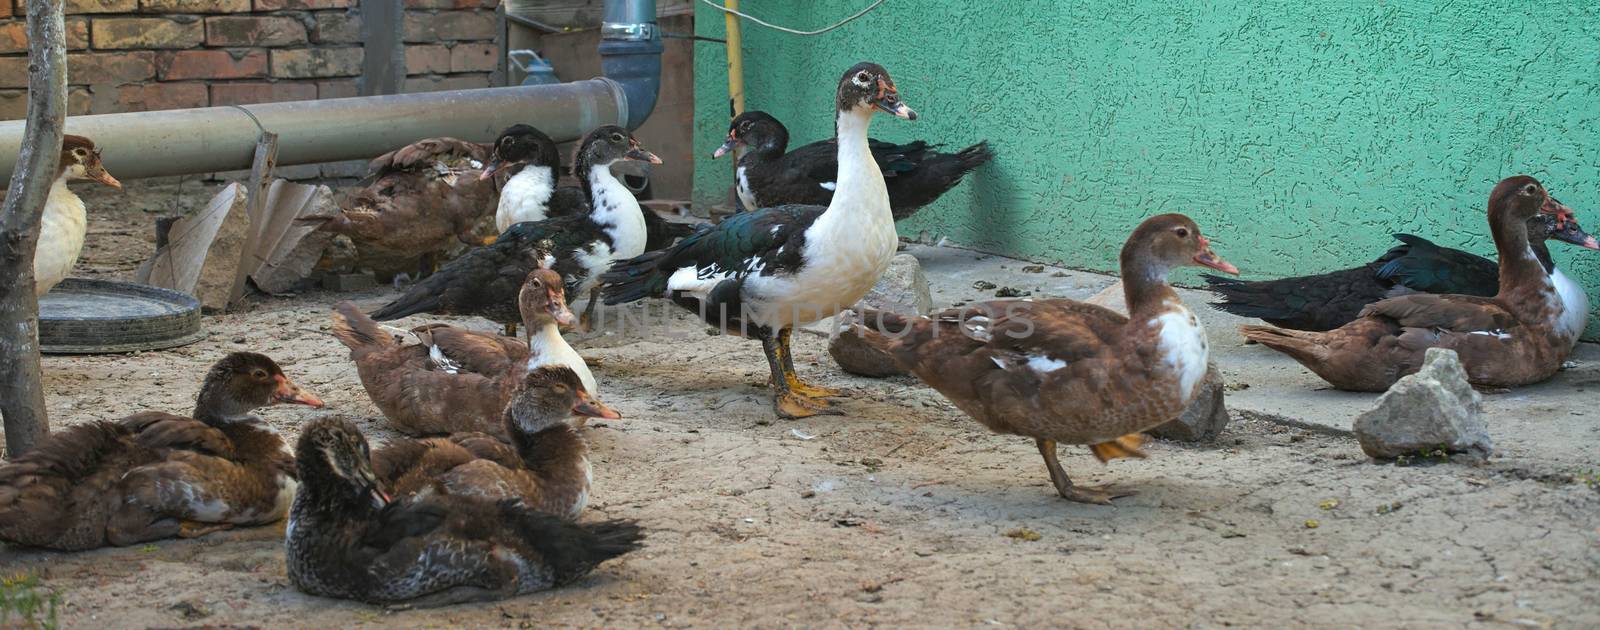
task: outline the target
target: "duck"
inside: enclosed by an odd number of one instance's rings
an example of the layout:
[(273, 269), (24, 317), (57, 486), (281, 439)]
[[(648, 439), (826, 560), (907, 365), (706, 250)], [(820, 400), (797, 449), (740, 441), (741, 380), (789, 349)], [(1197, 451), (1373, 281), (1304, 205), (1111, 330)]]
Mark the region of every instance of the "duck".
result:
[(852, 328), (870, 346), (880, 350), (993, 432), (1034, 438), (1057, 494), (1070, 501), (1103, 504), (1133, 492), (1074, 484), (1058, 462), (1058, 443), (1085, 444), (1102, 462), (1121, 457), (1143, 457), (1141, 432), (1177, 418), (1196, 397), (1208, 367), (1209, 349), (1206, 331), (1168, 283), (1170, 270), (1183, 266), (1203, 266), (1236, 275), (1239, 270), (1214, 253), (1194, 221), (1180, 213), (1149, 217), (1137, 226), (1120, 250), (1120, 271), (1129, 316), (1097, 305), (1065, 299), (1012, 299), (988, 301), (919, 318), (864, 308)]
[[(1385, 298), (1416, 293), (1438, 293), (1493, 297), (1498, 290), (1498, 266), (1495, 261), (1456, 249), (1441, 247), (1424, 238), (1408, 234), (1394, 234), (1401, 243), (1366, 265), (1322, 274), (1263, 281), (1246, 281), (1203, 273), (1210, 290), (1223, 298), (1211, 304), (1216, 309), (1246, 317), (1257, 317), (1276, 327), (1312, 331), (1328, 331), (1354, 321), (1364, 306)], [(1538, 213), (1527, 221), (1530, 246), (1561, 296), (1564, 310), (1558, 325), (1576, 341), (1589, 316), (1589, 302), (1581, 286), (1557, 267), (1546, 244), (1546, 239), (1562, 241), (1595, 250), (1597, 242), (1574, 220), (1564, 220), (1552, 214)]]
[[(503, 188), (496, 214), (497, 232), (503, 232), (516, 223), (541, 221), (553, 217), (583, 215), (590, 212), (589, 202), (582, 186), (556, 186), (561, 177), (560, 159), (555, 143), (545, 134), (528, 125), (516, 125), (506, 130), (494, 145), (492, 158), (482, 177), (487, 178), (514, 171)], [(675, 240), (692, 232), (696, 224), (667, 221), (650, 209), (642, 209), (646, 225), (646, 252), (672, 245)]]
[(495, 206), (500, 196), (495, 179), (482, 177), (493, 146), (447, 137), (422, 139), (370, 161), (368, 176), (360, 183), (362, 187), (343, 198), (338, 211), (330, 215), (297, 219), (299, 223), (317, 224), (319, 230), (346, 236), (356, 245), (363, 263), (386, 275), (405, 273), (414, 266), (419, 276), (432, 273), (442, 257), (463, 246), (483, 243), (479, 230), (487, 209)]
[(39, 226), (39, 233), (33, 264), (36, 297), (43, 296), (68, 276), (79, 258), (87, 233), (87, 216), (85, 203), (68, 186), (69, 182), (77, 180), (93, 181), (121, 190), (121, 183), (105, 169), (101, 160), (101, 150), (87, 137), (67, 134), (63, 136), (59, 165), (47, 195)]
[(496, 234), (503, 232), (515, 223), (545, 220), (550, 217), (581, 213), (585, 210), (582, 189), (577, 187), (556, 187), (560, 177), (560, 157), (555, 142), (547, 135), (531, 125), (519, 124), (505, 129), (494, 143), (490, 160), (479, 177), (487, 181), (499, 175), (508, 175), (502, 188), (495, 215)]
[(836, 88), (837, 188), (827, 206), (783, 205), (736, 214), (713, 226), (702, 227), (672, 247), (616, 263), (602, 279), (606, 304), (621, 304), (651, 297), (664, 297), (700, 315), (707, 323), (727, 333), (760, 340), (770, 368), (775, 413), (789, 419), (841, 412), (829, 400), (842, 392), (804, 383), (795, 372), (791, 348), (792, 329), (836, 314), (860, 300), (884, 273), (897, 249), (898, 238), (882, 173), (872, 159), (867, 133), (874, 112), (880, 111), (913, 121), (917, 115), (901, 100), (890, 74), (880, 65), (864, 61), (845, 71)]
[(483, 432), (508, 440), (501, 416), (524, 372), (546, 366), (561, 366), (575, 373), (587, 392), (598, 393), (594, 377), (581, 356), (561, 337), (559, 326), (576, 320), (566, 305), (561, 278), (552, 270), (539, 268), (527, 273), (518, 301), (529, 337), (525, 340), (438, 324), (419, 327), (412, 332), (422, 343), (403, 345), (350, 301), (336, 304), (332, 334), (349, 349), (366, 393), (397, 431), (414, 436)]
[(191, 418), (159, 412), (143, 412), (114, 421), (89, 421), (54, 433), (30, 451), (0, 466), (0, 542), (73, 552), (111, 545), (131, 545), (171, 537), (194, 537), (233, 526), (266, 524), (283, 518), (296, 487), (293, 464), (280, 437), (251, 412), (258, 408), (281, 403), (320, 407), (323, 401), (290, 381), (268, 356), (241, 351), (224, 357), (208, 371)]
[(618, 419), (622, 417), (587, 392), (575, 372), (565, 366), (546, 366), (526, 372), (506, 407), (502, 417), (510, 445), (487, 433), (456, 433), (448, 437), (394, 442), (372, 454), (373, 467), (380, 481), (396, 495), (408, 496), (428, 492), (516, 500), (533, 509), (575, 520), (588, 503), (592, 474), (587, 444), (577, 430), (565, 421), (572, 416)]
[(1438, 347), (1455, 351), (1474, 387), (1497, 390), (1541, 382), (1556, 373), (1572, 350), (1577, 332), (1560, 324), (1565, 310), (1563, 299), (1529, 242), (1528, 219), (1539, 213), (1570, 216), (1572, 211), (1553, 199), (1537, 179), (1522, 174), (1499, 181), (1489, 196), (1487, 217), (1499, 257), (1498, 290), (1492, 298), (1454, 294), (1414, 294), (1389, 298), (1365, 306), (1354, 321), (1326, 332), (1301, 331), (1249, 324), (1239, 329), (1246, 339), (1286, 354), (1340, 390), (1381, 392), (1420, 367), (1427, 348)]
[[(727, 139), (712, 155), (714, 160), (740, 147), (748, 149), (738, 160), (736, 193), (745, 210), (790, 204), (827, 205), (835, 192), (838, 168), (835, 143), (831, 139), (810, 143), (785, 153), (789, 140), (788, 129), (767, 112), (753, 110), (737, 115), (730, 124)], [(994, 154), (985, 141), (953, 153), (937, 151), (942, 145), (919, 140), (904, 144), (895, 144), (868, 138), (869, 149), (885, 180), (893, 216), (898, 221), (909, 217), (959, 184), (964, 176), (992, 159)]]
[(298, 590), (316, 596), (356, 600), (367, 603), (421, 608), (501, 599), (567, 585), (587, 575), (600, 564), (641, 548), (644, 532), (634, 520), (579, 523), (534, 510), (514, 500), (435, 494), (396, 499), (383, 489), (372, 467), (369, 443), (353, 423), (343, 418), (313, 420), (302, 433), (294, 451), (302, 486), (294, 500), (285, 534), (287, 578)]
[[(542, 221), (515, 223), (491, 244), (470, 249), (428, 278), (411, 286), (404, 294), (370, 314), (375, 321), (387, 321), (420, 313), (459, 315), (479, 315), (505, 325), (510, 336), (520, 319), (516, 299), (522, 278), (541, 263), (544, 255), (535, 247), (544, 240), (553, 243), (554, 269), (565, 279), (567, 295), (583, 295), (596, 285), (599, 276), (613, 260), (627, 259), (644, 253), (647, 239), (645, 218), (637, 199), (611, 171), (610, 166), (618, 161), (631, 160), (659, 164), (661, 159), (642, 148), (629, 130), (608, 124), (590, 132), (579, 147), (575, 171), (584, 175), (584, 192), (589, 213), (554, 217)], [(596, 302), (592, 299), (579, 325), (586, 328)]]

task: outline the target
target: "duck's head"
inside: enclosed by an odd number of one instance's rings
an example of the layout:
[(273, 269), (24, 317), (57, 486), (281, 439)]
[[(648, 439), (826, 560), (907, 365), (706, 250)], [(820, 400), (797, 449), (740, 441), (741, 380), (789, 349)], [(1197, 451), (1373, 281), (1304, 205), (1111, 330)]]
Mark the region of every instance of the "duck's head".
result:
[(517, 124), (505, 129), (495, 141), (492, 158), (480, 174), (480, 180), (488, 180), (497, 173), (515, 167), (531, 165), (549, 168), (553, 171), (559, 167), (559, 154), (553, 140), (538, 129), (526, 124)]
[(530, 434), (541, 431), (574, 416), (620, 420), (620, 414), (606, 406), (586, 391), (578, 374), (566, 366), (550, 365), (528, 371), (505, 409), (506, 418), (516, 429)]
[(546, 268), (539, 268), (529, 272), (524, 281), (518, 295), (518, 307), (523, 320), (525, 330), (531, 335), (546, 324), (552, 322), (563, 328), (572, 326), (578, 321), (567, 305), (561, 276), (553, 270)]
[(661, 159), (644, 148), (628, 129), (612, 125), (598, 127), (586, 135), (580, 146), (574, 163), (585, 167), (574, 171), (583, 171), (585, 176), (587, 169), (597, 166), (607, 166), (620, 161), (636, 161), (654, 164), (662, 164)]
[(116, 188), (121, 189), (121, 183), (102, 166), (100, 151), (89, 138), (73, 135), (64, 135), (58, 175), (70, 179), (95, 181)]
[(1124, 269), (1128, 269), (1131, 262), (1135, 268), (1144, 268), (1150, 273), (1158, 273), (1163, 276), (1172, 269), (1184, 266), (1201, 266), (1236, 275), (1240, 272), (1235, 266), (1225, 261), (1211, 250), (1209, 240), (1202, 235), (1196, 223), (1187, 216), (1180, 214), (1164, 214), (1148, 218), (1137, 227), (1127, 240), (1121, 252), (1121, 259)]
[(1575, 220), (1573, 211), (1553, 198), (1536, 178), (1525, 175), (1518, 175), (1504, 179), (1498, 183), (1491, 193), (1489, 201), (1489, 211), (1491, 215), (1501, 214), (1518, 221), (1525, 221), (1539, 212), (1556, 216), (1558, 227), (1569, 221)]
[(1527, 220), (1530, 242), (1551, 239), (1565, 242), (1589, 249), (1600, 250), (1600, 246), (1595, 237), (1585, 232), (1575, 219), (1561, 220), (1557, 215), (1540, 212)]
[(844, 73), (838, 85), (836, 104), (839, 112), (869, 113), (873, 110), (882, 111), (907, 120), (915, 120), (918, 115), (901, 100), (894, 83), (885, 69), (880, 65), (869, 62), (860, 62)]
[(264, 355), (250, 352), (234, 352), (218, 361), (207, 374), (198, 398), (195, 418), (211, 421), (225, 421), (246, 416), (255, 409), (278, 404), (294, 404), (320, 408), (325, 404), (317, 396), (293, 383), (273, 360)]
[(391, 498), (385, 493), (371, 467), (369, 445), (359, 429), (351, 422), (342, 418), (319, 418), (308, 424), (302, 432), (296, 447), (296, 460), (303, 492), (308, 492), (321, 501), (335, 505), (381, 508), (389, 503)]
[(717, 159), (739, 147), (755, 147), (759, 150), (775, 149), (778, 154), (782, 153), (786, 147), (788, 139), (787, 129), (776, 119), (765, 112), (752, 110), (745, 112), (734, 118), (730, 125), (726, 141), (713, 154), (713, 159)]

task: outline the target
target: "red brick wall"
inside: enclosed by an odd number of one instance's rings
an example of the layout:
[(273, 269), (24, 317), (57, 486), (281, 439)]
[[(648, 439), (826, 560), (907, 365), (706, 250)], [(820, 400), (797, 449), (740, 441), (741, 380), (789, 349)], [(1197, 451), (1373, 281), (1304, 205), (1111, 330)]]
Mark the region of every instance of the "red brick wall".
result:
[[(359, 0), (65, 0), (70, 114), (106, 113), (355, 96), (363, 61)], [(495, 0), (404, 0), (407, 77), (403, 92), (488, 87), (497, 61)], [(24, 19), (25, 0), (0, 0), (0, 121), (25, 117), (27, 69), (27, 40)]]

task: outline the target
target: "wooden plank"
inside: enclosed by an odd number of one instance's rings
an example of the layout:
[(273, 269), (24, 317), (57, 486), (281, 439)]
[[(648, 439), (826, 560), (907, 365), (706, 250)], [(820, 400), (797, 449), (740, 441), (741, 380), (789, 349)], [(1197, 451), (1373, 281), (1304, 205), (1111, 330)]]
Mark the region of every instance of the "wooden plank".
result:
[(361, 8), (361, 34), (364, 52), (362, 73), (358, 89), (362, 96), (395, 94), (400, 93), (406, 73), (403, 37), (403, 3), (396, 1), (362, 3)]
[(271, 180), (273, 170), (276, 166), (277, 134), (270, 132), (263, 132), (258, 141), (247, 191), (250, 225), (247, 238), (238, 252), (238, 263), (234, 280), (228, 299), (229, 306), (235, 305), (243, 298), (248, 272), (246, 263), (253, 253), (265, 230), (264, 213), (264, 200), (266, 187)]

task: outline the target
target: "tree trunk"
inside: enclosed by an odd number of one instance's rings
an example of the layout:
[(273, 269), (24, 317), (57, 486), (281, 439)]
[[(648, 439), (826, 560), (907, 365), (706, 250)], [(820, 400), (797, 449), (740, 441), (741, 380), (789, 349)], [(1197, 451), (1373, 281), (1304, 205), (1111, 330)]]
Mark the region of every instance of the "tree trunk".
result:
[(3, 418), (8, 458), (14, 458), (30, 449), (46, 436), (49, 430), (42, 385), (38, 333), (38, 312), (33, 265), (43, 208), (59, 166), (67, 93), (63, 0), (28, 0), (26, 23), (29, 46), (29, 87), (26, 125), (19, 158), (11, 177), (4, 204), (0, 209), (0, 414)]

